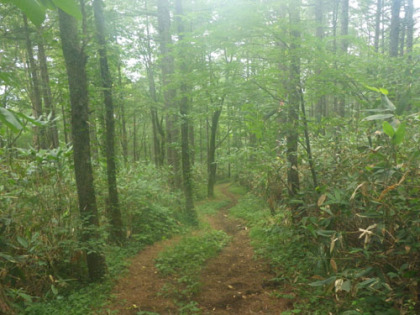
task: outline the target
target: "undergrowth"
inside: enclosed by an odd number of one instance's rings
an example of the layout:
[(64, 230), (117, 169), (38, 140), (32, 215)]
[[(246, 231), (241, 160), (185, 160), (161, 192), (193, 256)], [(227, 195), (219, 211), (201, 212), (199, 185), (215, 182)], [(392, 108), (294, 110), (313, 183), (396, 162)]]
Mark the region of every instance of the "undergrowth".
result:
[[(251, 240), (257, 254), (270, 262), (273, 273), (272, 285), (277, 288), (279, 292), (292, 291), (298, 298), (294, 300), (294, 313), (309, 314), (326, 314), (330, 313), (350, 315), (373, 314), (415, 314), (415, 303), (403, 305), (405, 309), (402, 313), (394, 307), (392, 299), (384, 300), (383, 291), (390, 292), (390, 288), (377, 270), (367, 265), (358, 265), (353, 255), (357, 255), (360, 251), (369, 256), (369, 248), (352, 248), (353, 252), (341, 257), (349, 261), (333, 258), (333, 250), (322, 243), (327, 235), (329, 241), (328, 246), (332, 242), (340, 242), (339, 235), (321, 230), (313, 234), (310, 229), (311, 224), (304, 220), (305, 224), (293, 225), (290, 212), (285, 206), (278, 207), (275, 215), (271, 216), (267, 204), (261, 198), (252, 194), (248, 194), (239, 200), (238, 204), (230, 210), (231, 214), (246, 221), (250, 229)], [(346, 262), (349, 267), (342, 270), (337, 268), (336, 261), (343, 266)], [(335, 245), (341, 248), (342, 244)]]
[[(98, 172), (96, 184), (98, 188), (98, 201), (101, 226), (98, 231), (101, 236), (100, 240), (94, 244), (81, 244), (80, 239), (81, 224), (79, 219), (70, 166), (66, 163), (69, 153), (58, 150), (22, 153), (8, 168), (0, 169), (0, 194), (7, 183), (8, 191), (0, 201), (0, 276), (2, 283), (0, 287), (0, 296), (5, 297), (10, 313), (29, 314), (87, 314), (94, 307), (99, 307), (104, 304), (111, 288), (111, 280), (120, 274), (124, 268), (125, 258), (138, 252), (146, 245), (186, 230), (186, 224), (179, 215), (182, 203), (182, 192), (172, 192), (168, 185), (168, 171), (162, 168), (158, 170), (151, 165), (144, 165), (140, 173), (137, 168), (125, 168), (120, 171), (119, 177), (125, 180), (119, 180), (120, 205), (127, 230), (127, 245), (121, 249), (108, 242), (108, 222), (105, 209), (106, 185), (105, 172)], [(101, 284), (88, 284), (85, 250), (101, 248), (107, 260), (108, 270), (107, 279)]]

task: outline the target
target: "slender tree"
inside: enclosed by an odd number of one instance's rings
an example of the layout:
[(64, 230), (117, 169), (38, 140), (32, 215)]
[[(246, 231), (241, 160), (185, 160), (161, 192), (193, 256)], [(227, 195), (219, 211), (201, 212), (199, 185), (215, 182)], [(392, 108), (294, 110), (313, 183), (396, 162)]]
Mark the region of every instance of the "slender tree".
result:
[(301, 33), (298, 28), (300, 21), (300, 2), (294, 2), (290, 1), (289, 4), (290, 42), (289, 49), (290, 61), (289, 69), (288, 96), (288, 128), (286, 140), (288, 168), (287, 176), (288, 190), (291, 198), (295, 197), (299, 190), (298, 156), (299, 121), (300, 95), (300, 59), (299, 50)]
[(59, 145), (59, 141), (58, 130), (56, 122), (56, 111), (55, 106), (53, 102), (50, 84), (49, 73), (47, 63), (47, 59), (45, 51), (44, 39), (44, 35), (42, 29), (38, 27), (38, 57), (40, 64), (40, 68), (42, 93), (42, 97), (44, 101), (45, 113), (49, 117), (50, 121), (48, 123), (49, 125), (47, 129), (46, 136), (47, 143), (50, 148), (57, 148)]
[(377, 0), (377, 3), (375, 17), (375, 26), (374, 45), (375, 51), (378, 52), (379, 50), (379, 43), (381, 31), (381, 22), (382, 10), (382, 6), (383, 0)]
[[(30, 91), (32, 106), (32, 110), (33, 114), (36, 119), (40, 118), (42, 115), (42, 100), (40, 87), (40, 83), (37, 66), (33, 52), (33, 46), (32, 41), (30, 37), (30, 32), (28, 22), (26, 15), (23, 15), (24, 26), (25, 34), (26, 47), (28, 56), (30, 75), (30, 81), (31, 91)], [(34, 125), (34, 130), (33, 137), (34, 145), (36, 149), (45, 149), (46, 147), (44, 129)]]
[(106, 272), (106, 266), (105, 259), (99, 248), (99, 236), (97, 230), (99, 223), (95, 192), (93, 178), (93, 172), (91, 162), (89, 125), (88, 118), (88, 96), (86, 70), (86, 56), (80, 44), (76, 19), (59, 9), (59, 17), (60, 35), (67, 72), (70, 95), (74, 166), (80, 214), (83, 226), (81, 234), (81, 241), (89, 248), (86, 253), (89, 276), (92, 281), (96, 281), (102, 279)]
[(398, 56), (398, 52), (400, 35), (400, 16), (399, 18), (401, 4), (401, 0), (392, 0), (391, 15), (390, 35), (389, 52), (389, 56), (394, 57)]
[(187, 85), (185, 77), (188, 75), (188, 71), (187, 62), (184, 50), (187, 48), (184, 41), (184, 34), (185, 30), (183, 18), (184, 18), (184, 14), (182, 0), (176, 0), (176, 8), (178, 41), (179, 47), (178, 51), (179, 67), (181, 76), (179, 108), (181, 123), (181, 144), (182, 152), (181, 156), (182, 164), (183, 187), (185, 199), (185, 210), (187, 219), (194, 224), (198, 224), (197, 215), (194, 209), (193, 190), (193, 183), (191, 163), (191, 156), (189, 139), (189, 107), (190, 107), (188, 95), (190, 91)]
[(103, 11), (103, 5), (102, 0), (94, 0), (93, 5), (96, 29), (100, 67), (104, 100), (105, 112), (106, 136), (105, 138), (106, 144), (107, 175), (108, 187), (109, 214), (111, 224), (111, 240), (119, 244), (123, 243), (125, 239), (125, 234), (119, 206), (116, 173), (115, 140), (115, 129), (114, 108), (112, 92), (112, 80), (108, 64), (108, 59), (106, 46), (105, 27), (105, 21)]
[(158, 22), (159, 42), (161, 55), (162, 85), (166, 110), (166, 131), (167, 159), (168, 163), (173, 169), (174, 175), (172, 181), (172, 185), (176, 187), (180, 187), (180, 175), (179, 171), (180, 167), (180, 158), (177, 148), (179, 141), (179, 130), (177, 125), (176, 112), (177, 112), (175, 98), (177, 93), (171, 85), (171, 78), (174, 74), (174, 60), (171, 47), (173, 44), (171, 36), (171, 21), (168, 0), (157, 0)]

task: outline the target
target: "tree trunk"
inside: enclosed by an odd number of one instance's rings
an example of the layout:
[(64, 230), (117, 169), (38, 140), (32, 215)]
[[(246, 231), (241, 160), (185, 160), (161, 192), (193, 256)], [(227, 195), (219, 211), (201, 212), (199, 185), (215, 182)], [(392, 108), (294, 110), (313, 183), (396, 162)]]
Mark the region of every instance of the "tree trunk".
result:
[[(324, 36), (324, 19), (323, 0), (316, 0), (315, 3), (315, 9), (316, 31), (316, 36), (318, 39), (318, 43), (322, 43)], [(325, 116), (326, 110), (326, 100), (325, 95), (320, 95), (317, 101), (315, 113), (317, 121), (319, 122), (321, 121), (323, 116)], [(316, 71), (318, 75), (321, 73), (321, 69), (319, 67)], [(318, 90), (321, 91), (321, 89)], [(321, 132), (324, 133), (324, 131)]]
[(160, 40), (160, 50), (162, 57), (161, 65), (162, 73), (162, 85), (166, 110), (166, 134), (167, 156), (168, 165), (172, 167), (174, 175), (171, 184), (175, 187), (180, 187), (180, 162), (179, 153), (177, 149), (179, 141), (179, 131), (177, 125), (176, 113), (175, 90), (170, 85), (171, 81), (171, 77), (174, 73), (174, 60), (171, 51), (172, 42), (170, 30), (170, 26), (171, 22), (169, 10), (169, 4), (168, 0), (157, 0), (158, 20), (158, 29)]
[(120, 91), (118, 96), (119, 102), (120, 115), (121, 123), (121, 144), (124, 162), (126, 165), (128, 161), (128, 144), (127, 133), (126, 122), (125, 107), (122, 95), (121, 94), (122, 85), (121, 64), (119, 60), (118, 65), (118, 79), (119, 89)]
[(115, 131), (114, 108), (112, 93), (112, 80), (109, 70), (105, 34), (105, 23), (103, 11), (103, 5), (102, 0), (94, 0), (93, 4), (97, 38), (99, 47), (98, 50), (99, 56), (105, 111), (106, 139), (106, 150), (107, 172), (108, 190), (109, 214), (111, 226), (110, 237), (112, 241), (121, 244), (125, 242), (125, 234), (119, 206), (116, 173), (115, 140)]
[(137, 151), (137, 121), (136, 112), (134, 112), (133, 115), (133, 138), (133, 161), (136, 162), (137, 162), (139, 157), (138, 158)]
[(374, 44), (375, 52), (378, 52), (379, 50), (379, 44), (381, 29), (381, 25), (382, 5), (382, 1), (384, 0), (377, 0), (377, 6), (375, 16), (375, 31)]
[(341, 34), (342, 38), (341, 43), (341, 51), (346, 54), (347, 54), (349, 45), (348, 40), (346, 37), (348, 36), (349, 18), (349, 0), (342, 0), (341, 21)]
[(299, 190), (298, 157), (298, 140), (300, 96), (299, 92), (300, 86), (300, 61), (299, 52), (300, 32), (296, 29), (300, 22), (300, 18), (299, 9), (300, 3), (291, 3), (290, 1), (289, 11), (291, 43), (289, 47), (290, 61), (289, 70), (288, 103), (288, 130), (286, 139), (288, 168), (287, 179), (289, 194), (290, 198), (294, 198)]
[(82, 247), (88, 247), (87, 254), (87, 265), (90, 279), (94, 281), (102, 279), (106, 272), (106, 266), (105, 259), (100, 249), (96, 247), (93, 248), (90, 244), (98, 245), (100, 237), (98, 231), (99, 221), (98, 216), (91, 161), (90, 148), (90, 140), (88, 116), (88, 96), (86, 72), (86, 56), (80, 46), (76, 20), (72, 17), (59, 9), (59, 16), (60, 34), (63, 53), (66, 65), (70, 94), (74, 165), (79, 207), (83, 228), (81, 235), (81, 239), (83, 243)]
[(216, 182), (216, 177), (217, 165), (215, 159), (216, 145), (216, 141), (217, 129), (219, 120), (222, 110), (222, 105), (220, 105), (220, 108), (215, 111), (212, 116), (212, 122), (210, 130), (210, 138), (208, 150), (208, 162), (207, 160), (208, 168), (208, 186), (207, 192), (208, 198), (214, 198), (214, 186)]
[(407, 27), (406, 36), (406, 50), (407, 54), (411, 54), (412, 52), (413, 44), (414, 24), (414, 20), (413, 15), (414, 17), (414, 9), (413, 0), (407, 0), (407, 4), (405, 8), (406, 12), (406, 29)]
[[(162, 150), (162, 145), (164, 148), (165, 136), (162, 124), (161, 124), (156, 106), (158, 102), (155, 83), (153, 67), (152, 54), (151, 39), (149, 27), (149, 19), (146, 15), (146, 24), (147, 46), (147, 54), (146, 67), (149, 86), (149, 92), (152, 103), (150, 110), (152, 124), (153, 140), (153, 145), (154, 161), (156, 166), (159, 167), (163, 166), (164, 160), (164, 150)], [(147, 0), (145, 3), (145, 9), (147, 12)]]
[(400, 19), (399, 17), (401, 4), (401, 0), (392, 0), (391, 15), (390, 35), (390, 39), (389, 54), (392, 57), (397, 57), (398, 55), (399, 42), (400, 28)]
[(183, 20), (184, 15), (182, 3), (182, 0), (176, 0), (176, 7), (177, 25), (179, 49), (178, 54), (180, 65), (180, 71), (182, 76), (180, 90), (181, 94), (181, 98), (179, 102), (179, 109), (181, 120), (181, 144), (182, 154), (181, 152), (182, 167), (183, 187), (185, 199), (185, 215), (189, 222), (195, 225), (198, 225), (197, 214), (194, 208), (193, 193), (193, 182), (190, 156), (189, 135), (189, 103), (188, 94), (189, 90), (184, 78), (188, 74), (187, 63), (184, 53), (183, 48), (186, 48), (183, 40), (184, 34), (184, 24)]
[[(34, 56), (32, 42), (30, 38), (29, 28), (27, 19), (26, 15), (23, 15), (24, 27), (25, 33), (26, 47), (28, 56), (31, 82), (31, 90), (32, 111), (35, 119), (39, 119), (42, 115), (42, 101), (40, 89), (40, 81), (38, 75), (37, 67)], [(46, 149), (44, 130), (42, 127), (34, 126), (33, 130), (34, 132), (33, 141), (34, 139), (34, 145), (36, 149)]]
[(47, 143), (50, 148), (57, 148), (59, 145), (59, 139), (57, 125), (56, 120), (56, 111), (55, 106), (53, 103), (50, 85), (50, 83), (47, 62), (45, 51), (43, 35), (41, 29), (39, 29), (38, 34), (38, 57), (40, 64), (40, 69), (42, 85), (42, 92), (46, 114), (49, 118), (47, 133)]

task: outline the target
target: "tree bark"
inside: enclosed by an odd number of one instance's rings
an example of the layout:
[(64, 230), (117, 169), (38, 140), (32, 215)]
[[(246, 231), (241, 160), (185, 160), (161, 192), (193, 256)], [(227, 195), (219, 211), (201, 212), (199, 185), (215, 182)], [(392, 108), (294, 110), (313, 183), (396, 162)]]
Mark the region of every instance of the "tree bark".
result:
[(108, 188), (109, 214), (111, 226), (110, 237), (112, 241), (118, 244), (123, 244), (125, 240), (125, 233), (120, 211), (117, 185), (115, 147), (115, 130), (114, 107), (112, 93), (112, 80), (109, 69), (105, 35), (105, 21), (103, 11), (103, 5), (102, 0), (94, 0), (93, 5), (96, 29), (97, 40), (99, 45), (98, 49), (100, 66), (104, 101), (105, 113), (106, 137), (105, 136), (106, 147), (107, 174)]
[(291, 42), (289, 47), (290, 61), (289, 70), (288, 103), (288, 128), (286, 140), (288, 168), (287, 177), (289, 196), (293, 199), (299, 191), (298, 156), (299, 118), (300, 96), (299, 92), (300, 86), (300, 59), (299, 54), (300, 32), (296, 29), (300, 22), (299, 7), (300, 3), (295, 3), (289, 2), (289, 17)]
[(406, 12), (406, 29), (407, 27), (406, 36), (406, 50), (407, 54), (411, 54), (412, 52), (413, 45), (414, 27), (414, 7), (413, 0), (407, 0), (407, 4), (405, 8)]
[(392, 0), (391, 15), (390, 36), (389, 53), (390, 57), (397, 57), (398, 55), (399, 42), (400, 28), (400, 19), (399, 17), (401, 4), (401, 0)]
[(378, 52), (379, 50), (379, 43), (381, 30), (381, 26), (382, 6), (382, 1), (384, 0), (377, 0), (377, 4), (375, 18), (375, 29), (374, 44), (375, 52)]
[(49, 75), (46, 56), (45, 51), (43, 35), (41, 30), (39, 28), (38, 33), (38, 57), (40, 64), (40, 69), (42, 85), (42, 92), (46, 113), (49, 118), (48, 127), (46, 136), (48, 145), (51, 148), (57, 148), (59, 145), (59, 140), (57, 124), (55, 120), (56, 118), (56, 110), (52, 100), (52, 96), (51, 92)]
[(180, 66), (179, 66), (182, 78), (180, 87), (181, 97), (179, 104), (179, 110), (181, 118), (181, 142), (182, 154), (181, 152), (182, 167), (183, 187), (185, 199), (185, 214), (188, 221), (195, 225), (198, 224), (197, 214), (194, 208), (193, 191), (193, 181), (190, 155), (189, 136), (189, 103), (188, 94), (189, 90), (184, 78), (188, 74), (187, 63), (184, 53), (183, 48), (186, 48), (183, 40), (185, 31), (183, 21), (184, 13), (182, 4), (182, 0), (176, 0), (177, 29), (178, 33), (178, 43), (179, 47), (178, 54)]
[(342, 0), (341, 21), (341, 34), (342, 38), (341, 43), (341, 51), (346, 54), (347, 54), (349, 45), (348, 40), (346, 37), (348, 36), (349, 18), (349, 0)]
[[(149, 92), (152, 103), (150, 110), (152, 124), (153, 140), (153, 145), (154, 161), (156, 166), (159, 167), (163, 166), (164, 162), (164, 151), (165, 135), (164, 130), (159, 118), (159, 114), (156, 106), (158, 102), (153, 67), (152, 54), (151, 39), (149, 25), (149, 19), (146, 15), (146, 24), (147, 46), (147, 56), (146, 65), (147, 75), (149, 86)], [(147, 0), (145, 3), (145, 9), (147, 12)]]
[[(323, 0), (316, 0), (315, 3), (315, 15), (316, 25), (316, 36), (318, 39), (318, 43), (322, 43), (324, 36), (324, 15), (323, 4), (324, 4)], [(326, 117), (326, 99), (325, 95), (320, 95), (318, 100), (317, 101), (315, 114), (318, 122), (322, 121), (322, 117)], [(321, 73), (321, 69), (319, 67), (316, 71), (318, 75)], [(323, 89), (317, 89), (320, 91)]]
[[(23, 15), (24, 27), (25, 33), (26, 47), (28, 56), (32, 91), (30, 91), (31, 97), (32, 107), (32, 111), (35, 119), (39, 119), (42, 115), (42, 101), (40, 87), (40, 81), (38, 75), (37, 66), (34, 58), (32, 41), (31, 41), (29, 29), (28, 22), (26, 15)], [(40, 149), (46, 149), (44, 129), (42, 127), (34, 126), (33, 130), (34, 132), (33, 139), (34, 143), (34, 147), (39, 150)]]
[(121, 144), (124, 162), (126, 165), (128, 161), (128, 144), (127, 133), (126, 120), (125, 107), (122, 95), (121, 93), (122, 85), (121, 64), (119, 60), (118, 65), (118, 77), (119, 91), (120, 91), (118, 96), (119, 102), (121, 130)]
[(158, 27), (160, 46), (160, 50), (162, 57), (161, 63), (162, 75), (162, 85), (166, 110), (166, 134), (167, 156), (168, 165), (172, 167), (173, 171), (173, 177), (170, 183), (175, 187), (180, 187), (180, 162), (179, 153), (177, 149), (179, 141), (179, 132), (177, 124), (176, 113), (177, 112), (175, 98), (176, 91), (170, 86), (171, 77), (174, 73), (174, 60), (171, 51), (172, 40), (170, 30), (171, 21), (170, 17), (168, 0), (157, 0), (158, 20)]
[[(86, 70), (85, 64), (87, 59), (84, 52), (80, 45), (76, 20), (72, 17), (59, 9), (59, 15), (60, 35), (62, 44), (62, 48), (66, 66), (69, 85), (71, 109), (71, 116), (73, 147), (74, 166), (80, 214), (83, 226), (81, 237), (84, 247), (88, 246), (87, 255), (87, 265), (90, 279), (93, 281), (101, 280), (104, 276), (106, 272), (106, 265), (104, 256), (98, 246), (100, 239), (98, 231), (99, 222), (93, 178), (93, 172), (91, 162), (89, 125), (88, 118), (88, 96)], [(95, 247), (90, 244), (94, 243)]]
[(214, 186), (216, 182), (216, 177), (217, 165), (215, 160), (216, 144), (216, 138), (219, 119), (222, 111), (222, 103), (219, 108), (214, 112), (212, 116), (212, 122), (210, 130), (210, 138), (208, 150), (208, 162), (207, 160), (208, 168), (208, 188), (207, 194), (209, 198), (214, 198)]

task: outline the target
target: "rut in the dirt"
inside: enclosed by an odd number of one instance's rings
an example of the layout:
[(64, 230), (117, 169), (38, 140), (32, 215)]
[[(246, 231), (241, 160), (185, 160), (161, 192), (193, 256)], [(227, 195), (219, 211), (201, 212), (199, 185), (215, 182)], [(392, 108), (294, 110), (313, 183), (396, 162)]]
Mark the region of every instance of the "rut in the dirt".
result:
[(238, 220), (233, 219), (228, 217), (228, 209), (232, 207), (236, 204), (237, 200), (236, 196), (229, 192), (227, 185), (221, 185), (221, 192), (233, 201), (229, 206), (224, 208), (215, 216), (209, 218), (210, 223), (214, 229), (222, 230), (231, 235), (232, 239), (231, 243), (216, 257), (211, 260), (203, 270), (201, 278), (202, 287), (200, 293), (193, 299), (198, 302), (204, 314), (281, 314), (281, 312), (291, 307), (288, 300), (279, 299), (273, 296), (272, 291), (264, 288), (264, 284), (274, 276), (269, 273), (268, 265), (264, 261), (254, 259), (254, 253), (249, 240), (248, 233), (245, 226)]
[[(274, 296), (272, 290), (263, 286), (273, 275), (269, 273), (268, 265), (264, 261), (254, 259), (254, 254), (245, 225), (238, 220), (229, 217), (228, 210), (237, 203), (237, 197), (228, 191), (228, 184), (217, 186), (219, 191), (231, 200), (230, 204), (222, 209), (215, 215), (207, 218), (213, 229), (224, 231), (232, 237), (230, 244), (225, 247), (218, 256), (210, 260), (204, 268), (201, 277), (201, 290), (193, 299), (198, 305), (204, 314), (280, 314), (291, 307), (290, 300), (279, 299)], [(175, 238), (170, 240), (154, 244), (143, 251), (131, 260), (131, 265), (127, 276), (119, 280), (113, 291), (114, 301), (110, 307), (117, 314), (137, 314), (140, 310), (163, 314), (179, 314), (178, 308), (172, 300), (159, 295), (159, 292), (168, 280), (160, 277), (158, 272), (154, 265), (154, 261), (160, 252), (167, 246), (174, 246), (180, 238)]]

